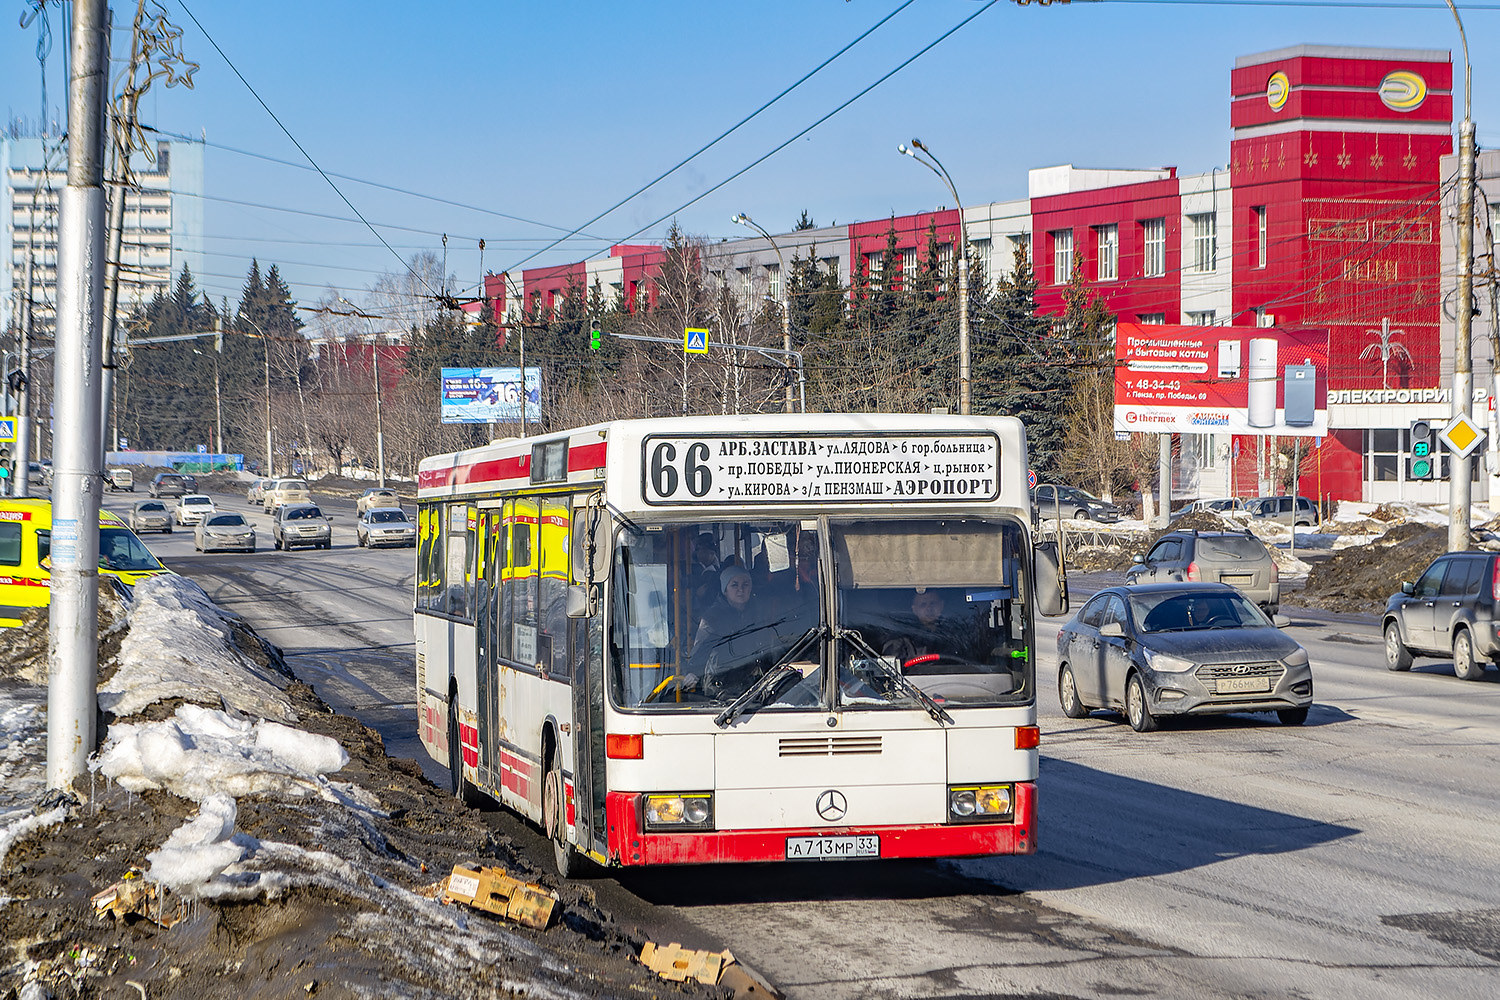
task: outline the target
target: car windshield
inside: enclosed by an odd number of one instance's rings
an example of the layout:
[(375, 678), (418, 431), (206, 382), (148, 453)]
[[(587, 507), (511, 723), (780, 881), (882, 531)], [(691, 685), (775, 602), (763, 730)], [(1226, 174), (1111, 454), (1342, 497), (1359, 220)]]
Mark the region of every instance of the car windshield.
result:
[(372, 523), (403, 523), (407, 522), (404, 512), (399, 510), (379, 510), (371, 512), (368, 520)]
[(241, 527), (246, 525), (244, 518), (238, 514), (225, 514), (209, 517), (204, 524), (209, 527)]
[(323, 517), (320, 509), (315, 507), (297, 507), (288, 509), (285, 515), (286, 520), (314, 519)]
[(1254, 603), (1233, 591), (1170, 590), (1141, 594), (1133, 594), (1130, 598), (1131, 611), (1142, 632), (1153, 633), (1215, 629), (1267, 627), (1273, 625)]
[(928, 707), (917, 691), (944, 707), (1022, 703), (1030, 696), (1033, 675), (1024, 536), (1018, 523), (961, 519), (830, 521), (826, 520), (706, 522), (621, 533), (615, 553), (612, 697), (621, 708), (651, 711), (720, 711), (745, 696), (757, 710), (801, 711), (911, 709)]
[(130, 530), (122, 528), (100, 527), (100, 568), (118, 571), (137, 572), (163, 569), (161, 564)]
[(147, 513), (164, 513), (166, 509), (163, 504), (157, 502), (141, 503), (136, 508), (138, 512)]

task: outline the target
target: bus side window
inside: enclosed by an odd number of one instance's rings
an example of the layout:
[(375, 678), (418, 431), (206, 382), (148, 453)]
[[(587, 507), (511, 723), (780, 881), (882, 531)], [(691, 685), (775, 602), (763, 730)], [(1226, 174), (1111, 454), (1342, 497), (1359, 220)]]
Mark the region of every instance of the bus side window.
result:
[(435, 568), (442, 562), (440, 505), (428, 504), (419, 511), (419, 545), (417, 561), (417, 586), (416, 607), (421, 610), (442, 611), (436, 602), (439, 593), (440, 575)]
[(566, 608), (570, 568), (569, 551), (570, 523), (568, 499), (549, 499), (540, 501), (538, 528), (539, 548), (541, 628), (542, 638), (539, 653), (553, 676), (560, 678), (568, 677), (567, 637), (568, 623)]
[(445, 541), (446, 561), (442, 564), (444, 591), (446, 598), (444, 611), (457, 617), (467, 618), (469, 585), (472, 575), (472, 561), (470, 550), (469, 508), (463, 503), (453, 503), (446, 508)]

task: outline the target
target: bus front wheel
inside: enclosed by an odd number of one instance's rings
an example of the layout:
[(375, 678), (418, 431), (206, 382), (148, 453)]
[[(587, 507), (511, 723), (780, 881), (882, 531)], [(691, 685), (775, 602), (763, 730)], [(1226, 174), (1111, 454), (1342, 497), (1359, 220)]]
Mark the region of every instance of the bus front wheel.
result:
[(553, 846), (555, 867), (558, 875), (564, 879), (577, 875), (580, 858), (567, 841), (566, 822), (565, 784), (559, 756), (554, 755), (545, 777), (543, 791), (543, 827)]

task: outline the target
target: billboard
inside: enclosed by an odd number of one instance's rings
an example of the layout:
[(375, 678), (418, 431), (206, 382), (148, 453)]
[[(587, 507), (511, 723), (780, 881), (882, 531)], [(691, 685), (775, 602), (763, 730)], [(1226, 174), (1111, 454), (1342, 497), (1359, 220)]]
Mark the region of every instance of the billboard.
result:
[[(441, 422), (446, 423), (519, 423), (522, 419), (522, 389), (520, 368), (445, 368), (441, 368)], [(524, 409), (526, 422), (541, 421), (540, 394), (541, 372), (539, 368), (527, 367), (525, 376)]]
[(1118, 431), (1160, 433), (1216, 433), (1320, 437), (1327, 434), (1328, 330), (1118, 323), (1116, 335), (1114, 428)]

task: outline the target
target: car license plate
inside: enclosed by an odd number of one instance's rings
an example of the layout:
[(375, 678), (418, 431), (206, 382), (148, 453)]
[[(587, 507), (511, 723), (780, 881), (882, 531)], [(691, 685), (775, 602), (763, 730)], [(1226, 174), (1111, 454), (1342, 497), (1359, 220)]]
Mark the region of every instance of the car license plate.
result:
[(1242, 586), (1252, 583), (1254, 578), (1252, 574), (1225, 574), (1221, 576), (1221, 582), (1234, 586)]
[(1271, 678), (1255, 677), (1233, 677), (1218, 679), (1216, 690), (1218, 694), (1256, 693), (1270, 692), (1271, 687)]
[(787, 837), (785, 844), (785, 860), (832, 860), (874, 857), (880, 857), (879, 837), (875, 835), (833, 836)]

